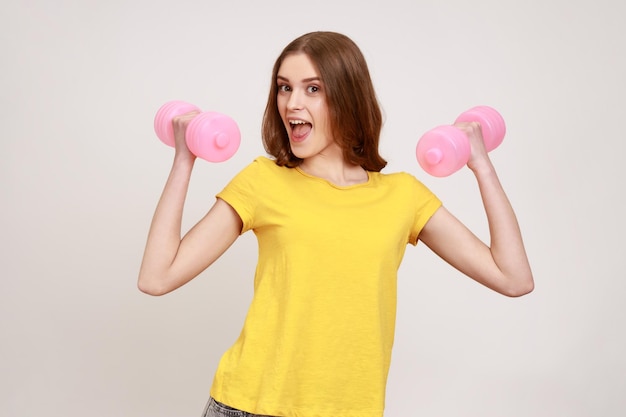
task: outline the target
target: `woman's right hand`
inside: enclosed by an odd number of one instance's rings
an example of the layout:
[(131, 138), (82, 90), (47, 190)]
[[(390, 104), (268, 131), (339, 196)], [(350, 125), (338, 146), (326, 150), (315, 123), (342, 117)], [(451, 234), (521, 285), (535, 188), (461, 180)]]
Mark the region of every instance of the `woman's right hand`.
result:
[(242, 229), (242, 221), (236, 211), (225, 201), (218, 199), (208, 213), (181, 238), (181, 230), (184, 205), (196, 156), (188, 148), (185, 137), (189, 122), (201, 112), (193, 111), (173, 118), (172, 123), (174, 134), (175, 157), (170, 173), (153, 217), (139, 273), (138, 284), (141, 291), (153, 295), (162, 295), (179, 287), (195, 277), (212, 264), (236, 240)]
[(187, 128), (192, 119), (196, 117), (201, 112), (197, 111), (192, 111), (172, 118), (172, 123), (175, 140), (175, 158), (186, 160), (195, 161), (196, 157), (188, 148), (185, 137)]

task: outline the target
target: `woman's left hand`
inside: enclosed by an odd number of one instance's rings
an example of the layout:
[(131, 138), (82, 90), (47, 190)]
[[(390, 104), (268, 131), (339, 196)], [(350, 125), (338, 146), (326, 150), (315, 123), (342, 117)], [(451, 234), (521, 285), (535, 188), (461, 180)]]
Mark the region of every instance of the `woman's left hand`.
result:
[(479, 122), (456, 122), (453, 126), (464, 132), (470, 141), (471, 153), (467, 165), (474, 172), (482, 166), (491, 164), (485, 145), (481, 127)]

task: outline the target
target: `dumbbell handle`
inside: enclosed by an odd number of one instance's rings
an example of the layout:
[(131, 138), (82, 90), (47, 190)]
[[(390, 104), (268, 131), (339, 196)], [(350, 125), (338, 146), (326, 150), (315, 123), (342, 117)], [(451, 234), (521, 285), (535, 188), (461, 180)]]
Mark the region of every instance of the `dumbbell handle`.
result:
[[(444, 125), (432, 129), (424, 134), (417, 143), (416, 156), (419, 163), (425, 171), (434, 176), (442, 177), (450, 175), (463, 167), (468, 162), (471, 151), (469, 140), (465, 133), (454, 126)], [(478, 122), (481, 126), (483, 138), (487, 152), (495, 149), (503, 140), (506, 130), (504, 119), (495, 109), (487, 106), (476, 106), (459, 115), (455, 122)]]
[[(240, 144), (240, 131), (235, 121), (228, 116), (215, 112), (202, 112), (190, 121), (185, 134), (186, 145), (192, 153), (198, 157), (211, 162), (222, 162), (233, 156)], [(160, 140), (169, 146), (174, 147), (175, 142), (172, 119), (177, 116), (194, 111), (201, 111), (197, 106), (181, 101), (170, 101), (161, 106), (155, 115), (154, 124), (154, 130)]]
[(489, 152), (498, 147), (502, 142), (506, 133), (506, 125), (502, 116), (498, 111), (491, 107), (482, 105), (474, 107), (460, 114), (455, 121), (455, 123), (462, 122), (477, 122), (480, 124), (484, 143), (487, 151)]

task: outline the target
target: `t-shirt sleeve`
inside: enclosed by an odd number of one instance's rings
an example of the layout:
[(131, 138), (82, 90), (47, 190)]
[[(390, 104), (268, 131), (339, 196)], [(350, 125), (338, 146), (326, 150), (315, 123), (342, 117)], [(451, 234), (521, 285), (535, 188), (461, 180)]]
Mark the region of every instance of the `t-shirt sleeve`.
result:
[(241, 218), (243, 225), (241, 234), (253, 228), (254, 216), (258, 200), (258, 196), (261, 166), (262, 162), (256, 159), (241, 171), (226, 185), (224, 189), (217, 194), (216, 197), (222, 199), (232, 207)]
[(418, 242), (418, 237), (421, 231), (431, 217), (442, 205), (441, 200), (427, 187), (423, 183), (411, 176), (412, 201), (414, 205), (414, 209), (415, 215), (412, 228), (409, 239), (409, 243), (415, 246)]

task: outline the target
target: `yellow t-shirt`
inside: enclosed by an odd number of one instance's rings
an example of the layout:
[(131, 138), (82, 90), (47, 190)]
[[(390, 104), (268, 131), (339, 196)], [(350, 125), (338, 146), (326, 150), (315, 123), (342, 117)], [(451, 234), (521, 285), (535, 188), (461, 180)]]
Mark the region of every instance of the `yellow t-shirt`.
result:
[(277, 166), (273, 160), (260, 156), (236, 176), (218, 196), (234, 208), (243, 221), (243, 232), (253, 230), (258, 239), (259, 253), (254, 284), (254, 296), (239, 338), (221, 359), (211, 391), (215, 399), (233, 407), (255, 414), (296, 417), (379, 417), (383, 415), (385, 390), (395, 330), (397, 272), (408, 243), (415, 245), (421, 229), (441, 204), (438, 198), (412, 176), (406, 173), (386, 174), (368, 171), (369, 179), (366, 183), (342, 187), (305, 173), (300, 169)]

